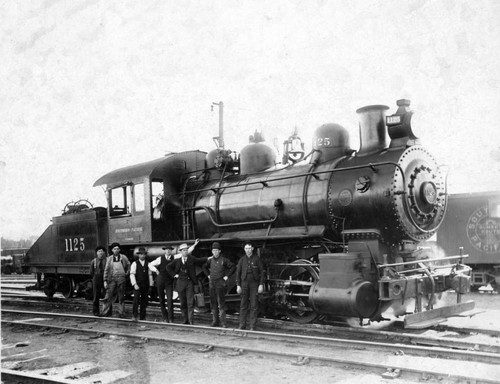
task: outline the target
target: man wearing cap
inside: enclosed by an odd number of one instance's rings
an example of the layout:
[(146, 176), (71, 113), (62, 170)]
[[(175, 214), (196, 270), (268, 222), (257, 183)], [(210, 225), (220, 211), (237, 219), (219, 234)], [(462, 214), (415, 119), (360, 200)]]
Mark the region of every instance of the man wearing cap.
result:
[(124, 303), (126, 284), (126, 277), (129, 273), (130, 269), (130, 263), (127, 257), (120, 253), (120, 243), (112, 243), (110, 247), (112, 255), (107, 258), (104, 274), (104, 286), (107, 290), (107, 300), (104, 306), (102, 316), (112, 316), (111, 306), (118, 297), (118, 310), (120, 318), (125, 318)]
[[(161, 248), (165, 251), (165, 255), (159, 257), (150, 263), (149, 264), (149, 269), (153, 272), (157, 274), (157, 289), (163, 321), (167, 321), (172, 324), (174, 320), (173, 292), (174, 290), (174, 277), (167, 272), (167, 265), (171, 263), (177, 255), (176, 256), (172, 255), (173, 246), (168, 245)], [(197, 243), (188, 248), (188, 254), (190, 254), (194, 249)], [(165, 294), (167, 298), (167, 309), (165, 305)], [(177, 258), (181, 257), (180, 253)]]
[(149, 289), (153, 286), (153, 279), (152, 272), (148, 267), (148, 263), (146, 259), (147, 252), (144, 247), (140, 247), (136, 253), (138, 255), (139, 259), (133, 262), (130, 269), (130, 278), (131, 284), (134, 290), (133, 306), (132, 309), (134, 320), (138, 321), (138, 308), (140, 302), (140, 320), (145, 320), (146, 314), (146, 309), (148, 302)]
[(226, 284), (228, 278), (235, 272), (235, 265), (228, 259), (221, 256), (221, 246), (217, 241), (212, 244), (212, 257), (204, 264), (203, 269), (209, 280), (209, 289), (212, 315), (213, 319), (211, 326), (215, 327), (220, 325), (224, 328), (226, 328), (226, 315), (225, 306)]
[[(197, 258), (190, 255), (188, 251), (189, 249), (188, 245), (184, 243), (179, 246), (179, 250), (181, 253), (181, 257), (176, 259), (171, 263), (167, 265), (167, 271), (172, 276), (177, 279), (177, 290), (180, 301), (180, 306), (183, 316), (184, 324), (193, 324), (194, 310), (194, 285), (197, 281), (195, 265), (201, 265), (207, 261), (207, 257)], [(198, 244), (199, 240), (197, 239), (192, 247), (194, 247)]]
[(106, 262), (105, 258), (106, 252), (104, 247), (98, 246), (95, 250), (97, 257), (92, 260), (90, 268), (90, 274), (92, 277), (93, 301), (93, 312), (94, 316), (99, 316), (99, 303), (104, 287), (104, 271)]
[(237, 266), (236, 275), (237, 293), (241, 295), (240, 309), (239, 328), (241, 329), (245, 329), (246, 325), (249, 306), (250, 306), (250, 317), (249, 322), (250, 330), (254, 330), (256, 325), (258, 309), (258, 293), (262, 293), (265, 276), (264, 269), (259, 256), (252, 253), (254, 249), (251, 242), (246, 242), (244, 245), (245, 256), (240, 259)]

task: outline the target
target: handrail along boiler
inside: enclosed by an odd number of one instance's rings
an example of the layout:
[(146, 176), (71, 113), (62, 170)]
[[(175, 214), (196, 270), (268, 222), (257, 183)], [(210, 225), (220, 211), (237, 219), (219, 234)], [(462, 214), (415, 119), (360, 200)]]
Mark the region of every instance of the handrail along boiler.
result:
[[(149, 257), (158, 257), (163, 245), (200, 238), (200, 248), (208, 253), (212, 241), (222, 242), (225, 254), (235, 258), (245, 240), (253, 241), (266, 267), (266, 292), (260, 297), (262, 310), (276, 314), (285, 313), (293, 320), (304, 323), (313, 321), (322, 314), (378, 320), (388, 308), (405, 306), (414, 298), (414, 318), (419, 322), (471, 309), (473, 304), (461, 303), (461, 295), (469, 290), (470, 268), (461, 263), (465, 255), (435, 260), (424, 258), (419, 242), (429, 239), (436, 231), (444, 217), (447, 204), (446, 176), (412, 131), (412, 113), (409, 100), (399, 100), (396, 114), (385, 117), (386, 106), (377, 105), (359, 108), (360, 149), (356, 152), (350, 148), (348, 130), (337, 124), (324, 124), (315, 131), (312, 152), (305, 157), (296, 132), (285, 144), (289, 161), (285, 164), (276, 164), (274, 151), (264, 143), (257, 132), (238, 157), (222, 145), (208, 153), (197, 151), (168, 154), (163, 158), (113, 171), (97, 180), (95, 185), (106, 185), (108, 201), (107, 242), (119, 241), (131, 258), (139, 245), (148, 247)], [(453, 288), (457, 294), (457, 305), (433, 310), (435, 295)], [(228, 294), (234, 297), (234, 282), (228, 286)], [(95, 242), (101, 241), (97, 233)]]

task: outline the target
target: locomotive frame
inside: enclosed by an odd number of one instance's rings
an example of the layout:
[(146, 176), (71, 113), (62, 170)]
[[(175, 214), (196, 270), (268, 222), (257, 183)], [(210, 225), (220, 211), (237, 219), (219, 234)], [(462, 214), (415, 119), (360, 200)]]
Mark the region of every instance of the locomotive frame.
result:
[[(49, 295), (62, 290), (67, 298), (78, 292), (89, 292), (88, 268), (95, 246), (117, 242), (131, 260), (139, 246), (146, 246), (150, 259), (163, 255), (162, 245), (175, 245), (199, 238), (200, 243), (196, 252), (208, 254), (213, 240), (222, 243), (225, 256), (237, 261), (243, 241), (253, 241), (267, 271), (265, 293), (260, 296), (261, 311), (272, 314), (285, 314), (294, 321), (304, 323), (313, 321), (323, 314), (380, 321), (388, 308), (414, 300), (414, 315), (405, 316), (407, 326), (428, 325), (440, 318), (473, 308), (473, 303), (461, 303), (461, 296), (469, 290), (470, 268), (462, 263), (463, 255), (436, 260), (424, 259), (417, 243), (432, 236), (443, 220), (447, 203), (446, 178), (431, 155), (421, 146), (411, 127), (412, 112), (408, 100), (399, 100), (396, 113), (386, 118), (385, 111), (388, 107), (376, 105), (359, 109), (361, 146), (357, 152), (350, 149), (348, 132), (338, 124), (325, 124), (317, 129), (313, 141), (313, 151), (303, 158), (290, 150), (289, 164), (277, 164), (271, 149), (261, 142), (260, 134), (253, 135), (251, 144), (242, 149), (239, 158), (222, 146), (210, 152), (194, 151), (168, 154), (163, 158), (115, 170), (97, 180), (93, 186), (106, 185), (108, 208), (94, 208), (79, 202), (72, 204), (62, 216), (54, 218), (54, 222), (28, 252), (27, 261), (38, 277), (38, 285)], [(434, 310), (436, 294), (453, 288), (457, 294), (457, 305)], [(198, 306), (204, 306), (206, 292), (201, 269), (196, 298)], [(234, 277), (228, 284), (228, 303), (234, 305), (240, 300), (234, 290)], [(407, 315), (405, 308), (395, 315)], [(288, 142), (298, 141), (296, 133)]]

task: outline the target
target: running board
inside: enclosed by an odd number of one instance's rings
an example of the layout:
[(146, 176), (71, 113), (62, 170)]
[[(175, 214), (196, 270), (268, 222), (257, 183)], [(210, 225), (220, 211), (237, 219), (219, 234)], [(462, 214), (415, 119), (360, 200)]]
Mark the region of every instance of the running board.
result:
[(469, 301), (467, 302), (443, 307), (417, 313), (406, 316), (404, 322), (404, 328), (415, 329), (424, 329), (438, 324), (446, 320), (446, 318), (474, 309), (475, 303), (474, 301)]

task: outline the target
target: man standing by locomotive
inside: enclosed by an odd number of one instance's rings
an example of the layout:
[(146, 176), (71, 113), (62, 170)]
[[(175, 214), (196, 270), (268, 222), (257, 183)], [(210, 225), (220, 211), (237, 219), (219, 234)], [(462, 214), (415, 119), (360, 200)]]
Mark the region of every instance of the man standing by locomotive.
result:
[(250, 306), (250, 315), (249, 322), (250, 330), (254, 330), (256, 325), (258, 310), (258, 293), (262, 293), (265, 275), (263, 266), (259, 256), (252, 253), (254, 249), (251, 242), (246, 242), (244, 245), (245, 256), (240, 259), (237, 266), (236, 277), (237, 293), (241, 295), (239, 323), (239, 329), (245, 329), (246, 325), (249, 306)]
[(125, 318), (124, 302), (126, 285), (126, 277), (130, 271), (130, 263), (127, 257), (120, 253), (120, 243), (112, 243), (110, 247), (112, 255), (107, 258), (104, 274), (104, 286), (107, 290), (107, 300), (104, 306), (102, 316), (112, 316), (111, 309), (112, 304), (118, 297), (118, 310), (120, 318)]
[(144, 247), (140, 247), (137, 252), (139, 260), (133, 262), (130, 269), (130, 278), (131, 284), (134, 289), (133, 305), (132, 309), (134, 320), (138, 321), (138, 308), (140, 303), (140, 309), (139, 320), (145, 320), (146, 314), (146, 309), (148, 302), (148, 298), (150, 287), (152, 288), (153, 284), (153, 279), (152, 272), (148, 267), (148, 262), (146, 259), (147, 252)]
[[(194, 286), (197, 282), (195, 265), (201, 265), (207, 261), (207, 257), (197, 258), (189, 255), (189, 249), (188, 245), (184, 243), (179, 246), (179, 250), (182, 256), (166, 266), (167, 272), (177, 279), (177, 290), (180, 301), (180, 306), (183, 316), (184, 324), (193, 324), (194, 310)], [(194, 244), (193, 248), (198, 244), (199, 240), (197, 239)]]
[[(163, 321), (173, 323), (174, 319), (173, 293), (174, 287), (174, 278), (167, 270), (167, 265), (173, 261), (175, 257), (172, 253), (173, 247), (171, 246), (165, 246), (161, 248), (165, 251), (165, 256), (160, 256), (149, 264), (149, 269), (153, 272), (157, 274), (157, 289)], [(197, 243), (188, 248), (188, 254), (190, 254), (194, 249)], [(165, 294), (167, 297), (167, 309), (165, 305)]]
[(101, 296), (102, 291), (104, 287), (104, 272), (106, 261), (105, 257), (106, 253), (105, 248), (101, 246), (97, 246), (95, 250), (97, 257), (92, 260), (90, 268), (90, 274), (92, 277), (93, 301), (93, 312), (94, 316), (99, 316), (100, 312), (100, 307), (99, 303)]
[(226, 319), (225, 301), (226, 289), (226, 283), (228, 279), (235, 271), (235, 265), (228, 259), (221, 256), (221, 246), (217, 241), (212, 244), (212, 257), (204, 264), (203, 269), (209, 280), (209, 289), (212, 315), (213, 319), (211, 326), (214, 327), (221, 325), (223, 328), (227, 328)]

